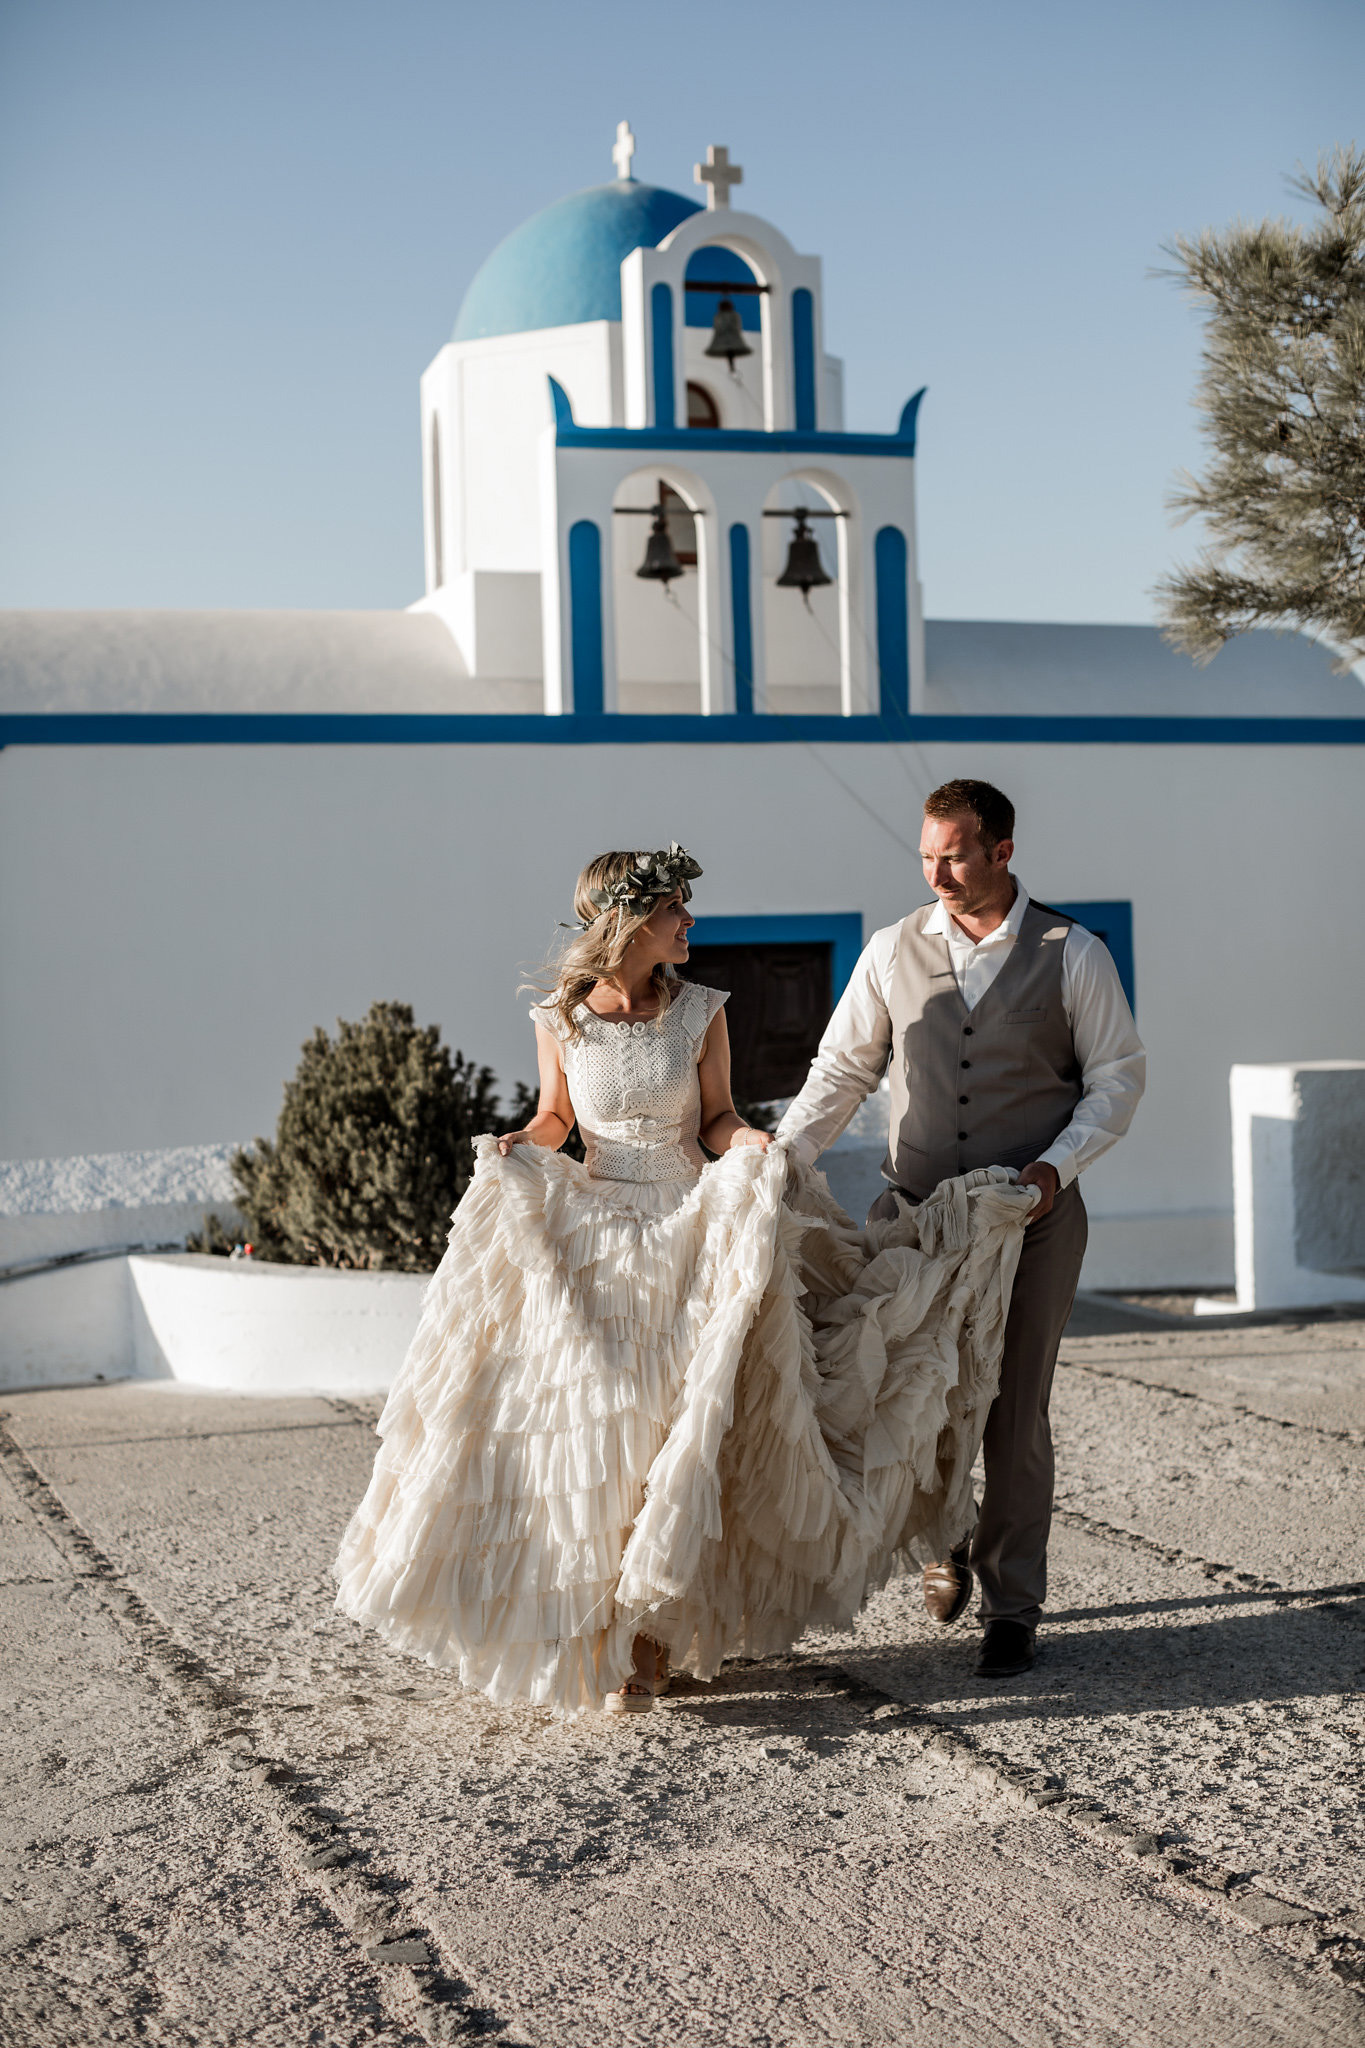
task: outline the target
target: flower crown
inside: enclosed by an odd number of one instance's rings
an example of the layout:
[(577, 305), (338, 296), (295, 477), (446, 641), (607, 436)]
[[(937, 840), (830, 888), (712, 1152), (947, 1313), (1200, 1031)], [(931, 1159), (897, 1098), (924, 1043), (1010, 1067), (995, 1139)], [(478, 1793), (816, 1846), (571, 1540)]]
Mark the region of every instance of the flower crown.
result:
[(632, 868), (608, 887), (589, 892), (589, 900), (594, 906), (594, 917), (580, 921), (580, 929), (587, 931), (607, 911), (631, 909), (665, 900), (680, 890), (684, 901), (691, 898), (690, 882), (704, 872), (698, 862), (676, 841), (667, 848), (637, 855)]

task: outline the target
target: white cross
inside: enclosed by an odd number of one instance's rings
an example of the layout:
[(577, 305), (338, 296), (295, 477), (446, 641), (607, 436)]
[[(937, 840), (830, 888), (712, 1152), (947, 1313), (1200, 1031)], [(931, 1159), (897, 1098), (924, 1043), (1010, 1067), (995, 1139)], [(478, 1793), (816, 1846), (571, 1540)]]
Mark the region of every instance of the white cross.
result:
[(613, 161), (616, 166), (619, 180), (632, 180), (633, 175), (631, 167), (636, 148), (636, 140), (627, 120), (620, 120), (617, 126), (615, 143), (612, 152)]
[(743, 181), (743, 167), (730, 164), (728, 146), (708, 145), (706, 165), (694, 165), (694, 181), (707, 187), (707, 210), (728, 209), (730, 205), (730, 187)]

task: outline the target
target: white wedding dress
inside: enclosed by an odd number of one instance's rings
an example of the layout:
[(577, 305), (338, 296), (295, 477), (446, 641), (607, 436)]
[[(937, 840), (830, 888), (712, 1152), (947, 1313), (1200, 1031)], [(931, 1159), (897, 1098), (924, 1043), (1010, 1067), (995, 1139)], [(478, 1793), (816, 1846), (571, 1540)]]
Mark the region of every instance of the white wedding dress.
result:
[(842, 1627), (895, 1568), (945, 1556), (972, 1521), (970, 1471), (997, 1383), (1004, 1323), (1025, 1220), (1037, 1197), (997, 1167), (955, 1178), (893, 1222), (858, 1230), (832, 1200), (823, 1177), (772, 1149), (741, 1148), (708, 1165), (699, 1145), (701, 1045), (724, 995), (684, 983), (660, 1023), (611, 1022), (580, 1008), (575, 1039), (543, 1008), (531, 1014), (558, 1033), (588, 1163), (525, 1144), (502, 1157), (492, 1136), (476, 1140), (476, 1175), (455, 1213), (448, 1249), (426, 1293), (419, 1326), (378, 1424), (383, 1446), (336, 1563), (339, 1611), (497, 1700), (520, 1699), (570, 1711), (596, 1706), (630, 1675), (637, 1632), (666, 1644), (674, 1666), (709, 1678), (729, 1656), (786, 1650), (808, 1624)]

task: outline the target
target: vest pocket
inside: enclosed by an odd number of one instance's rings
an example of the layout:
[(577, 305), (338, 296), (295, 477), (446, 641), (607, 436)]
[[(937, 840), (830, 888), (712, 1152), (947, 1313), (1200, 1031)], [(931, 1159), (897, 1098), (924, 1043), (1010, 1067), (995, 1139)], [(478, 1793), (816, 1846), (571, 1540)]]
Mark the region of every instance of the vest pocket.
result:
[(1013, 1010), (1006, 1013), (1005, 1022), (1010, 1023), (1022, 1023), (1041, 1022), (1045, 1020), (1048, 1013), (1046, 1007)]

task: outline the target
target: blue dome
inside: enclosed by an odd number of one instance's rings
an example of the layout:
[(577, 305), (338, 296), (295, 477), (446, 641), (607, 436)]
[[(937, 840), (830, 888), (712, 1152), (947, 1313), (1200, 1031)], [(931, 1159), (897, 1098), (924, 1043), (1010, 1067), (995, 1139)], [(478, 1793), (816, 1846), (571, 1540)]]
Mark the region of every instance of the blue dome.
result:
[(701, 210), (696, 203), (668, 190), (632, 180), (619, 180), (593, 187), (552, 204), (505, 237), (478, 270), (462, 302), (452, 339), (461, 341), (593, 321), (621, 319), (620, 264), (637, 247), (654, 247), (685, 219)]

